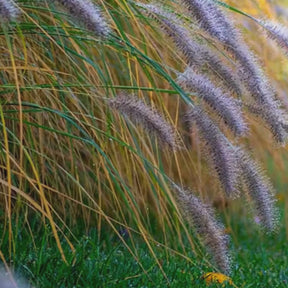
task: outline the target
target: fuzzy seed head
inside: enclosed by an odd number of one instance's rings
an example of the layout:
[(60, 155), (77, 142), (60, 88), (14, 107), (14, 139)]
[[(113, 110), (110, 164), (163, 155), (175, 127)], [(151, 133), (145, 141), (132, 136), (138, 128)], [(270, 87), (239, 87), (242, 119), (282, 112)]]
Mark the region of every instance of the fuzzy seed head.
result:
[(183, 22), (173, 14), (163, 10), (161, 6), (156, 4), (149, 4), (147, 5), (141, 4), (141, 7), (147, 9), (145, 10), (149, 16), (157, 21), (161, 27), (161, 28), (166, 35), (171, 38), (177, 47), (182, 53), (185, 57), (189, 65), (201, 66), (200, 53), (196, 44), (191, 38), (188, 30), (183, 27)]
[(0, 0), (0, 23), (2, 22), (6, 22), (18, 20), (17, 19), (20, 14), (20, 11), (13, 0)]
[(237, 62), (238, 64), (238, 73), (239, 77), (242, 81), (246, 87), (254, 101), (262, 105), (267, 105), (273, 107), (277, 107), (277, 103), (275, 93), (261, 67), (258, 62), (258, 60), (255, 56), (243, 41), (236, 49), (230, 49), (231, 53)]
[(9, 274), (2, 266), (0, 269), (0, 287), (3, 288), (16, 288), (14, 287), (21, 288), (27, 288), (32, 287), (28, 284), (29, 283), (17, 275), (11, 275), (11, 271)]
[(278, 23), (272, 21), (266, 20), (262, 20), (264, 21), (260, 21), (260, 23), (263, 27), (265, 29), (263, 29), (267, 36), (269, 38), (275, 41), (278, 46), (283, 49), (287, 56), (288, 54), (288, 34), (287, 30), (288, 28)]
[(195, 229), (202, 239), (209, 252), (211, 253), (215, 263), (220, 270), (225, 274), (229, 274), (230, 270), (231, 262), (231, 258), (228, 249), (229, 237), (226, 235), (224, 233), (223, 225), (216, 220), (213, 209), (209, 205), (205, 204), (189, 190), (185, 190), (176, 185), (173, 185), (176, 197), (175, 197), (180, 209), (181, 214), (185, 217), (190, 225)]
[(270, 106), (258, 105), (250, 105), (248, 106), (249, 112), (250, 112), (264, 121), (265, 121), (275, 140), (275, 141), (281, 145), (285, 145), (287, 141), (288, 136), (287, 132), (288, 132), (285, 128), (288, 124), (286, 117), (280, 107), (271, 109), (271, 107)]
[(224, 85), (228, 90), (228, 91), (233, 92), (238, 96), (240, 97), (242, 94), (242, 90), (240, 82), (238, 78), (235, 74), (233, 70), (229, 68), (229, 66), (222, 62), (212, 51), (212, 50), (206, 48), (206, 51), (203, 44), (200, 48), (202, 52), (202, 57), (207, 60), (206, 61), (206, 62), (209, 66), (215, 73)]
[(257, 59), (244, 43), (241, 43), (237, 49), (231, 49), (230, 51), (238, 63), (238, 71), (239, 77), (245, 85), (250, 95), (253, 99), (255, 103), (254, 107), (250, 107), (250, 111), (264, 120), (270, 129), (276, 141), (282, 145), (286, 143), (287, 139), (287, 131), (283, 130), (283, 125), (286, 121), (280, 106), (280, 102), (276, 98), (275, 92), (259, 64)]
[(279, 217), (279, 212), (275, 205), (276, 201), (274, 197), (275, 194), (274, 189), (268, 178), (265, 176), (262, 170), (258, 164), (249, 157), (246, 153), (242, 151), (238, 151), (239, 158), (238, 162), (240, 166), (243, 181), (248, 189), (248, 192), (254, 204), (257, 215), (259, 218), (261, 223), (266, 230), (270, 231), (274, 231), (278, 227)]
[(233, 71), (219, 59), (215, 53), (206, 45), (202, 45), (193, 39), (190, 32), (184, 27), (184, 23), (178, 18), (173, 14), (163, 10), (160, 5), (154, 4), (145, 5), (141, 4), (140, 6), (146, 9), (145, 11), (153, 18), (159, 23), (164, 33), (172, 39), (176, 46), (186, 58), (187, 64), (195, 69), (200, 69), (207, 65), (218, 78), (221, 79), (223, 84), (231, 91), (231, 90), (239, 96), (242, 94), (239, 82), (235, 76)]
[(143, 101), (137, 99), (133, 96), (121, 95), (109, 100), (109, 106), (129, 118), (133, 123), (141, 125), (148, 133), (153, 135), (157, 137), (160, 141), (160, 143), (168, 145), (173, 151), (179, 148), (178, 141), (175, 130), (159, 113), (159, 112), (146, 105)]
[(208, 151), (208, 160), (212, 163), (220, 181), (225, 192), (229, 196), (237, 196), (238, 192), (237, 188), (239, 172), (236, 159), (236, 155), (234, 151), (234, 147), (229, 144), (227, 138), (221, 133), (219, 129), (209, 117), (201, 108), (199, 105), (188, 111), (185, 116), (185, 118), (190, 128), (195, 123), (199, 131), (200, 135), (206, 146)]
[(98, 6), (95, 5), (92, 1), (88, 0), (51, 0), (60, 4), (77, 20), (83, 24), (86, 28), (92, 32), (97, 36), (103, 38), (107, 38), (110, 32), (110, 28), (106, 20), (102, 14)]
[(235, 135), (239, 136), (245, 134), (248, 128), (244, 120), (240, 105), (237, 100), (231, 97), (218, 88), (212, 83), (208, 77), (199, 74), (194, 72), (192, 68), (188, 68), (184, 73), (179, 76), (177, 81), (182, 87), (186, 89), (190, 92), (194, 92), (210, 106), (225, 122), (228, 127), (233, 131)]
[(200, 28), (201, 28), (208, 33), (213, 37), (218, 40), (224, 44), (229, 45), (236, 46), (237, 44), (238, 33), (231, 23), (233, 22), (229, 19), (227, 17), (219, 7), (213, 0), (182, 0), (182, 1), (195, 19), (199, 22)]

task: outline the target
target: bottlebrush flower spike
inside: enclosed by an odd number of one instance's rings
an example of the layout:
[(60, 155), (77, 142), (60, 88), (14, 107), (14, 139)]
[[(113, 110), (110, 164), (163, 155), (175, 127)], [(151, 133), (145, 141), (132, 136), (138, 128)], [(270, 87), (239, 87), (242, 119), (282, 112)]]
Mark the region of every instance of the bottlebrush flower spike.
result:
[(249, 50), (243, 42), (242, 45), (239, 45), (238, 49), (231, 50), (234, 56), (238, 63), (238, 71), (239, 77), (245, 85), (251, 97), (253, 98), (256, 105), (260, 107), (261, 113), (259, 114), (262, 118), (268, 125), (270, 127), (276, 141), (281, 144), (285, 144), (287, 140), (287, 134), (282, 128), (282, 123), (286, 122), (283, 117), (283, 113), (279, 102), (276, 98), (275, 91), (271, 86), (268, 80), (263, 71), (259, 65), (257, 60), (254, 56)]
[(0, 23), (3, 22), (15, 21), (20, 14), (20, 11), (13, 0), (0, 0)]
[(228, 19), (226, 15), (222, 11), (216, 3), (212, 0), (180, 0), (184, 3), (191, 14), (199, 23), (200, 27), (201, 28), (208, 33), (213, 37), (218, 40), (224, 44), (228, 45), (232, 45), (233, 47), (237, 46), (237, 41), (238, 35), (237, 31), (231, 23), (231, 19)]
[(237, 49), (232, 49), (230, 50), (238, 63), (239, 78), (243, 81), (252, 98), (258, 103), (262, 105), (273, 107), (279, 107), (275, 97), (275, 93), (272, 88), (267, 78), (259, 64), (257, 59), (245, 44), (246, 43), (241, 43)]
[(162, 144), (167, 144), (171, 149), (175, 150), (179, 148), (178, 141), (175, 129), (155, 110), (148, 106), (141, 100), (137, 99), (133, 96), (124, 95), (120, 95), (115, 98), (109, 100), (109, 105), (116, 110), (127, 117), (133, 122), (140, 125), (150, 134), (156, 135)]
[(278, 23), (271, 21), (267, 20), (266, 20), (259, 21), (259, 24), (262, 25), (264, 31), (268, 37), (276, 42), (280, 48), (282, 48), (286, 54), (287, 56), (288, 54), (288, 31), (287, 33), (288, 28)]
[(224, 120), (226, 124), (235, 134), (239, 136), (244, 134), (247, 130), (247, 126), (243, 118), (241, 108), (237, 100), (231, 97), (218, 88), (210, 81), (208, 77), (199, 74), (194, 72), (192, 68), (188, 68), (187, 70), (178, 77), (177, 81), (179, 85), (186, 89), (190, 92), (194, 92), (208, 104), (211, 108), (215, 110), (220, 117)]
[(202, 52), (202, 57), (207, 60), (206, 61), (207, 64), (215, 73), (221, 80), (222, 84), (227, 88), (230, 93), (234, 92), (239, 98), (242, 94), (242, 90), (241, 85), (239, 79), (235, 75), (235, 74), (232, 69), (231, 69), (222, 62), (212, 51), (213, 50), (202, 48), (206, 46), (202, 44), (199, 48)]
[(174, 184), (173, 187), (174, 188), (176, 197), (175, 197), (180, 209), (179, 208), (180, 212), (186, 219), (191, 226), (196, 229), (197, 232), (203, 240), (203, 242), (207, 248), (207, 250), (211, 253), (215, 263), (220, 270), (224, 273), (228, 274), (230, 270), (231, 260), (228, 249), (229, 238), (224, 232), (223, 225), (216, 220), (213, 209), (209, 206), (201, 201), (198, 197), (194, 196), (191, 191), (182, 189), (178, 185)]
[(209, 72), (213, 72), (230, 91), (233, 90), (239, 97), (242, 93), (239, 82), (236, 78), (233, 71), (218, 58), (217, 56), (207, 45), (199, 43), (192, 38), (191, 34), (185, 27), (180, 18), (173, 14), (166, 11), (158, 4), (141, 4), (140, 7), (145, 8), (149, 15), (159, 23), (163, 31), (172, 39), (176, 46), (182, 53), (185, 57), (188, 65), (201, 70), (204, 66), (208, 66), (211, 70)]
[(185, 116), (185, 121), (187, 121), (191, 130), (193, 124), (195, 123), (199, 131), (200, 136), (205, 143), (208, 151), (208, 160), (211, 161), (217, 173), (224, 190), (228, 196), (237, 196), (238, 192), (237, 186), (239, 174), (239, 170), (237, 164), (237, 160), (236, 155), (234, 149), (228, 142), (226, 138), (219, 129), (209, 117), (201, 108), (200, 106), (196, 106), (188, 111)]
[(248, 189), (248, 192), (254, 204), (257, 215), (260, 219), (260, 223), (269, 231), (274, 231), (278, 227), (279, 217), (279, 212), (275, 205), (276, 202), (274, 189), (268, 178), (264, 174), (262, 170), (257, 163), (250, 158), (244, 151), (238, 151), (239, 158), (238, 162), (241, 168), (242, 178)]
[[(234, 27), (232, 22), (226, 16), (214, 1), (210, 0), (182, 0), (186, 5), (191, 14), (199, 21), (200, 27), (222, 43), (227, 51), (231, 54), (238, 64), (238, 74), (240, 79), (242, 80), (251, 96), (257, 104), (267, 107), (266, 112), (274, 116), (265, 115), (265, 119), (278, 119), (276, 114), (280, 111), (278, 101), (276, 101), (276, 95), (263, 71), (262, 70), (256, 58), (247, 46), (242, 40), (239, 32)], [(273, 131), (278, 131), (276, 139), (280, 144), (284, 144), (287, 137), (279, 133), (282, 129), (277, 122), (273, 123)], [(279, 44), (284, 45), (287, 38), (286, 33), (281, 29), (276, 29), (278, 36), (277, 39)], [(274, 38), (277, 34), (277, 33), (274, 33)], [(267, 24), (268, 28), (271, 26)]]
[(275, 140), (279, 143), (285, 144), (287, 140), (287, 131), (286, 127), (288, 127), (288, 123), (286, 118), (282, 110), (280, 109), (276, 109), (276, 108), (271, 111), (271, 107), (266, 107), (263, 105), (248, 105), (248, 110), (256, 116), (263, 120), (265, 122), (272, 133)]
[[(275, 93), (260, 66), (256, 58), (241, 38), (240, 34), (237, 29), (235, 29), (232, 21), (226, 17), (226, 16), (214, 1), (210, 0), (182, 0), (186, 5), (191, 14), (199, 21), (200, 27), (222, 43), (227, 51), (231, 54), (238, 64), (238, 75), (245, 85), (252, 98), (260, 105), (264, 105), (265, 107), (270, 107), (269, 110), (266, 108), (267, 112), (274, 115), (273, 118), (276, 119), (279, 108)], [(281, 28), (281, 33), (276, 29), (279, 35), (278, 39), (283, 45), (286, 39), (286, 35)], [(275, 137), (282, 144), (286, 142), (286, 137)], [(281, 126), (275, 129), (278, 124), (274, 122), (274, 131), (281, 131)], [(266, 119), (268, 119), (270, 115), (265, 115)]]
[(141, 4), (140, 7), (145, 8), (149, 16), (157, 21), (160, 25), (162, 29), (173, 41), (186, 58), (189, 65), (201, 66), (204, 63), (201, 63), (200, 54), (198, 50), (195, 42), (191, 39), (189, 31), (180, 25), (180, 20), (173, 14), (163, 10), (161, 6), (157, 4)]
[(98, 36), (102, 38), (107, 38), (110, 32), (110, 28), (106, 20), (102, 14), (98, 6), (95, 5), (92, 1), (88, 0), (51, 0), (60, 4), (76, 19), (80, 22), (89, 30), (94, 33)]

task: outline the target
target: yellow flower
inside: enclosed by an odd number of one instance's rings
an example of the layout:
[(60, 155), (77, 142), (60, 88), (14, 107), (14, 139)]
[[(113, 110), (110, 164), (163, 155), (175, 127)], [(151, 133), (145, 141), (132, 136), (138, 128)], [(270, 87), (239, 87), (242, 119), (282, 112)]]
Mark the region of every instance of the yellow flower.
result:
[(277, 200), (281, 203), (285, 202), (285, 196), (282, 194), (277, 194), (276, 197)]
[(213, 283), (219, 283), (221, 284), (227, 282), (232, 285), (233, 282), (232, 282), (231, 278), (223, 274), (214, 272), (210, 272), (205, 274), (201, 277), (205, 281), (207, 285), (209, 285)]

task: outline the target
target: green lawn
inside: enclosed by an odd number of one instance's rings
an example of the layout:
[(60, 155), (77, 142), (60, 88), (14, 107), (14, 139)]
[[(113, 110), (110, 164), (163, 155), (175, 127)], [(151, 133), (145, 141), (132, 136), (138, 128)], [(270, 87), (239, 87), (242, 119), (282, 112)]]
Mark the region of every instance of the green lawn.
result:
[[(136, 246), (137, 256), (141, 261), (142, 266), (146, 271), (146, 275), (141, 267), (124, 246), (115, 236), (106, 234), (99, 242), (96, 229), (90, 229), (89, 235), (81, 236), (79, 232), (75, 234), (79, 237), (79, 243), (76, 242), (76, 258), (70, 253), (69, 247), (64, 240), (63, 245), (71, 265), (66, 265), (61, 259), (52, 235), (45, 232), (44, 228), (38, 229), (36, 225), (32, 228), (35, 242), (34, 244), (26, 229), (19, 229), (15, 243), (17, 252), (12, 259), (16, 274), (29, 280), (34, 287), (92, 287), (167, 287), (169, 282), (171, 287), (207, 287), (201, 278), (204, 273), (212, 271), (205, 260), (195, 259), (193, 254), (189, 255), (192, 261), (190, 262), (156, 245), (153, 248), (168, 278), (165, 278), (145, 244), (139, 239), (133, 239)], [(234, 267), (231, 277), (237, 287), (253, 288), (278, 287), (288, 287), (288, 248), (284, 224), (277, 235), (266, 235), (250, 225), (249, 230), (247, 221), (240, 217), (232, 221), (233, 230), (237, 238), (232, 241), (234, 258)], [(2, 244), (1, 250), (5, 253), (9, 247), (7, 234)], [(132, 240), (127, 238), (127, 243), (132, 247)], [(221, 287), (216, 284), (209, 287)], [(224, 287), (233, 287), (228, 284)]]

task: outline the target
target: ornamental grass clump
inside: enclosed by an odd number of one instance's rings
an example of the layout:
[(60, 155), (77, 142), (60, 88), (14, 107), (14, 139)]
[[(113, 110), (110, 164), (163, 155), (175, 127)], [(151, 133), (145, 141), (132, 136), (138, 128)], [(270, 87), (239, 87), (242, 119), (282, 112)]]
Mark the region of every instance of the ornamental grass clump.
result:
[(177, 185), (173, 185), (175, 193), (175, 197), (181, 213), (192, 227), (194, 228), (201, 238), (207, 249), (212, 255), (214, 262), (219, 270), (225, 274), (229, 274), (231, 267), (231, 257), (228, 250), (229, 238), (224, 232), (223, 225), (216, 220), (213, 209), (209, 205), (205, 204), (189, 190), (183, 189)]
[[(182, 0), (185, 4), (192, 17), (199, 22), (199, 28), (206, 32), (221, 44), (236, 62), (237, 69), (239, 78), (245, 86), (250, 96), (256, 104), (266, 107), (262, 112), (263, 118), (264, 121), (269, 119), (268, 127), (273, 127), (272, 133), (275, 139), (279, 144), (284, 145), (287, 140), (287, 133), (284, 133), (282, 127), (285, 120), (283, 119), (279, 119), (279, 115), (282, 115), (281, 106), (277, 100), (276, 94), (259, 63), (259, 61), (242, 39), (240, 32), (234, 27), (233, 23), (213, 0)], [(272, 119), (275, 121), (272, 126), (271, 123)]]
[(3, 22), (8, 22), (17, 20), (20, 14), (20, 10), (19, 9), (16, 5), (15, 1), (11, 0), (0, 0), (0, 23)]
[[(126, 227), (131, 241), (134, 234), (141, 235), (154, 256), (154, 235), (166, 248), (180, 249), (179, 254), (189, 258), (184, 243), (190, 243), (193, 250), (194, 233), (189, 234), (178, 213), (182, 213), (198, 234), (211, 254), (217, 267), (224, 273), (229, 273), (231, 260), (229, 255), (227, 239), (223, 227), (215, 218), (213, 211), (189, 191), (176, 186), (171, 188), (171, 179), (188, 186), (195, 185), (204, 194), (206, 189), (211, 197), (223, 191), (230, 197), (240, 196), (244, 185), (249, 193), (248, 197), (266, 230), (276, 230), (278, 218), (272, 186), (254, 160), (243, 150), (238, 148), (240, 141), (260, 145), (265, 136), (259, 141), (253, 134), (250, 140), (239, 138), (249, 136), (249, 114), (255, 114), (265, 122), (277, 142), (286, 143), (288, 128), (284, 109), (257, 58), (250, 50), (229, 18), (215, 0), (178, 0), (186, 6), (177, 5), (177, 1), (165, 1), (176, 10), (169, 10), (159, 4), (146, 5), (128, 1), (49, 0), (45, 1), (32, 1), (33, 5), (18, 1), (27, 12), (23, 24), (0, 33), (1, 139), (0, 200), (5, 216), (4, 231), (8, 231), (11, 251), (4, 253), (13, 260), (15, 235), (12, 226), (14, 215), (27, 214), (27, 225), (34, 210), (45, 226), (51, 228), (63, 260), (67, 260), (58, 235), (70, 235), (68, 224), (75, 225), (80, 217), (86, 228), (95, 227), (100, 240), (104, 225), (109, 225), (138, 261), (137, 245), (130, 245), (117, 226)], [(185, 119), (193, 145), (170, 154), (180, 147), (177, 130), (183, 110), (187, 111)], [(19, 14), (16, 2), (0, 0), (1, 21), (15, 20)], [(157, 111), (132, 94), (121, 94), (112, 98), (117, 89), (124, 91), (133, 91), (139, 95), (147, 94), (151, 103), (161, 103), (169, 121)], [(70, 15), (68, 24), (78, 21), (79, 29), (65, 29), (60, 8)], [(285, 33), (271, 28), (270, 33), (279, 34), (275, 40), (284, 47)], [(157, 140), (150, 145), (138, 145), (138, 141), (142, 144), (151, 135)], [(197, 148), (202, 148), (211, 169), (201, 162), (202, 151)], [(175, 195), (178, 205), (173, 205), (173, 195)], [(214, 185), (215, 178), (222, 185)], [(46, 2), (51, 3), (51, 10), (46, 6)], [(106, 18), (104, 11), (111, 16)], [(154, 145), (156, 141), (162, 145)]]
[(99, 7), (89, 0), (50, 0), (56, 3), (61, 4), (76, 20), (83, 25), (89, 30), (95, 34), (95, 35), (104, 39), (108, 37), (111, 30), (107, 21), (101, 11)]
[(175, 150), (180, 147), (178, 143), (177, 136), (175, 129), (161, 116), (159, 112), (146, 105), (143, 101), (138, 99), (133, 95), (126, 95), (122, 94), (108, 101), (110, 107), (114, 109), (128, 118), (132, 123), (140, 125), (151, 135), (156, 136), (159, 140), (161, 144), (165, 144), (173, 150)]
[[(235, 29), (226, 16), (218, 6), (210, 0), (200, 1), (188, 1), (184, 1), (190, 12), (192, 12), (192, 16), (202, 23), (207, 23), (199, 26), (223, 44), (226, 49), (236, 61), (237, 72), (238, 76), (234, 76), (233, 70), (223, 68), (222, 62), (204, 45), (200, 45), (191, 38), (191, 33), (185, 27), (181, 20), (174, 15), (164, 10), (158, 5), (141, 5), (148, 10), (150, 15), (160, 23), (163, 31), (170, 37), (171, 37), (178, 48), (184, 55), (189, 65), (193, 67), (196, 71), (206, 63), (210, 66), (211, 70), (221, 77), (228, 88), (240, 96), (242, 90), (237, 78), (240, 79), (248, 91), (254, 103), (264, 108), (258, 116), (265, 122), (270, 129), (276, 141), (282, 145), (286, 143), (287, 139), (287, 134), (283, 127), (287, 121), (282, 117), (283, 113), (281, 106), (276, 98), (275, 92), (259, 64), (257, 59), (246, 45), (241, 38), (240, 33)], [(235, 134), (240, 135), (245, 133), (245, 128), (242, 121), (232, 121), (236, 120), (230, 117), (230, 121), (224, 118), (223, 116), (237, 115), (240, 110), (239, 118), (241, 118), (241, 108), (238, 107), (230, 112), (227, 106), (220, 114)], [(216, 111), (221, 105), (216, 98), (206, 93), (201, 95), (210, 100), (208, 105), (219, 103), (218, 107), (212, 106)], [(225, 32), (229, 37), (220, 37), (218, 29)], [(210, 88), (213, 84), (207, 76), (197, 76), (204, 78), (207, 83), (211, 83)], [(193, 85), (193, 90), (197, 92), (197, 85), (195, 85), (196, 79)], [(221, 96), (222, 101), (226, 96)], [(200, 69), (199, 74), (203, 73)], [(210, 13), (205, 12), (210, 11)]]

